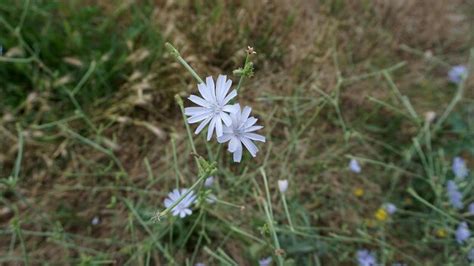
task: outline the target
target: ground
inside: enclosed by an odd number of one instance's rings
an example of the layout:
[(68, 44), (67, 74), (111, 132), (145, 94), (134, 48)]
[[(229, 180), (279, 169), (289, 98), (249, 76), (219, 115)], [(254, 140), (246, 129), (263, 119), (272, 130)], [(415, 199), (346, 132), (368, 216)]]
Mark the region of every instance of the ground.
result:
[[(372, 251), (380, 265), (469, 265), (468, 253), (474, 246), (473, 237), (465, 244), (457, 244), (454, 232), (463, 220), (474, 229), (474, 220), (466, 208), (474, 199), (472, 173), (459, 183), (465, 207), (459, 211), (450, 205), (445, 181), (455, 179), (450, 167), (454, 157), (461, 156), (472, 169), (474, 161), (474, 89), (473, 74), (457, 85), (449, 81), (447, 72), (455, 65), (471, 66), (474, 58), (473, 1), (390, 1), (386, 0), (364, 1), (323, 0), (311, 1), (266, 1), (38, 0), (5, 0), (0, 6), (0, 194), (0, 264), (165, 265), (257, 265), (262, 258), (272, 257), (272, 265), (357, 265), (357, 250)], [(254, 67), (253, 75), (244, 79), (238, 98), (239, 104), (251, 106), (266, 139), (255, 159), (246, 153), (241, 163), (234, 163), (225, 146), (205, 139), (205, 134), (191, 136), (197, 148), (193, 151), (175, 94), (183, 97), (185, 106), (193, 105), (186, 97), (198, 93), (196, 80), (165, 46), (166, 41), (172, 44), (200, 77), (227, 75), (236, 87), (240, 77), (233, 72), (244, 65), (248, 45), (257, 52), (249, 57)], [(215, 194), (217, 202), (193, 206), (193, 214), (183, 219), (169, 215), (157, 217), (170, 190), (191, 187), (205, 171), (195, 163), (198, 157), (215, 164), (214, 183), (209, 190), (198, 184), (195, 192)], [(287, 179), (286, 210), (277, 180)], [(348, 166), (351, 159), (359, 161), (361, 173), (353, 173)], [(398, 206), (394, 215), (384, 211), (387, 202)]]

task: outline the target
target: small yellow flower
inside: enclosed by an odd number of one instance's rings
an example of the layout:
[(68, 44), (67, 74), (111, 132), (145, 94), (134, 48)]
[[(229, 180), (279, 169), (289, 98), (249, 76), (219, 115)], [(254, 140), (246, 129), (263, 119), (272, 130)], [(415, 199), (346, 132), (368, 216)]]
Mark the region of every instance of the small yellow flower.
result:
[(364, 194), (364, 189), (359, 187), (355, 187), (357, 188), (354, 188), (353, 193), (356, 197), (362, 197)]
[(443, 228), (438, 228), (435, 233), (437, 237), (441, 238), (445, 238), (447, 235), (447, 231)]
[(386, 221), (388, 217), (388, 215), (387, 211), (383, 208), (379, 208), (375, 213), (374, 215), (377, 220), (382, 221)]

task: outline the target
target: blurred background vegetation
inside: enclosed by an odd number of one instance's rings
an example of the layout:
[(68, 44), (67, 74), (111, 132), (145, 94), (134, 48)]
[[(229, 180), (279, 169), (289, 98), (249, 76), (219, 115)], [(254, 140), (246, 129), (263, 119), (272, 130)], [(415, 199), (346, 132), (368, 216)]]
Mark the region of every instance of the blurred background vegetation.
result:
[[(198, 262), (214, 265), (256, 265), (260, 258), (276, 255), (260, 199), (265, 196), (260, 168), (268, 175), (276, 226), (286, 265), (355, 265), (355, 251), (363, 248), (376, 251), (381, 264), (401, 262), (411, 265), (466, 265), (467, 246), (459, 247), (452, 235), (458, 222), (464, 219), (474, 229), (472, 216), (451, 210), (445, 195), (445, 180), (452, 178), (450, 164), (453, 156), (462, 156), (472, 168), (474, 158), (474, 95), (472, 75), (460, 88), (448, 82), (447, 73), (453, 65), (468, 64), (473, 42), (474, 2), (466, 0), (443, 1), (333, 0), (296, 1), (110, 0), (3, 0), (0, 4), (0, 182), (0, 264), (44, 264), (193, 265)], [(162, 207), (163, 198), (177, 185), (187, 187), (195, 181), (197, 172), (174, 94), (185, 96), (196, 92), (196, 82), (163, 48), (166, 41), (173, 43), (201, 77), (226, 74), (237, 83), (232, 71), (242, 66), (247, 46), (255, 47), (255, 75), (245, 82), (239, 101), (252, 106), (262, 123), (268, 141), (256, 159), (246, 158), (242, 164), (233, 164), (223, 149), (199, 136), (195, 137), (199, 154), (219, 163), (214, 192), (223, 202), (199, 208), (192, 216), (182, 220), (168, 219), (158, 222), (149, 220)], [(289, 228), (277, 190), (277, 179), (289, 179), (287, 199), (296, 231)], [(401, 211), (384, 222), (373, 217), (377, 209), (387, 202), (394, 202)], [(463, 186), (466, 203), (474, 200), (472, 174)], [(358, 158), (362, 165), (362, 174), (351, 173), (346, 166), (350, 158)], [(427, 114), (435, 114), (434, 119), (427, 119)]]

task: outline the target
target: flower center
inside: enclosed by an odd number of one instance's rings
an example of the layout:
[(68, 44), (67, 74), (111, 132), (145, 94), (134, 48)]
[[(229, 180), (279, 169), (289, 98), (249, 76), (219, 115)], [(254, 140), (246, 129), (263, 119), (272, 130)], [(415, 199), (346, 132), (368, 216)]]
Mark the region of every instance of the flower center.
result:
[(212, 104), (211, 107), (212, 112), (214, 115), (218, 115), (219, 114), (223, 111), (222, 106), (216, 104)]

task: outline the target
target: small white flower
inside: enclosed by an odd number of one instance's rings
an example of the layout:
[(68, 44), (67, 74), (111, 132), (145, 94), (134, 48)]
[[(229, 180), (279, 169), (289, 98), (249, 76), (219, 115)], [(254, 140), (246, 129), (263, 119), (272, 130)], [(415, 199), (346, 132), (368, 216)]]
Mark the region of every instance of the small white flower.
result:
[(356, 173), (360, 173), (361, 172), (361, 168), (357, 160), (355, 159), (351, 159), (349, 164), (349, 168), (352, 172)]
[(436, 117), (436, 112), (432, 111), (429, 111), (425, 113), (425, 120), (428, 124), (429, 123), (433, 122)]
[(210, 194), (206, 196), (206, 202), (210, 204), (214, 204), (217, 200), (217, 198), (214, 194)]
[(212, 176), (211, 176), (207, 178), (206, 179), (204, 183), (204, 186), (208, 188), (212, 186), (214, 181), (214, 177)]
[(91, 219), (91, 224), (94, 225), (98, 225), (100, 222), (100, 218), (98, 216), (94, 216), (92, 220)]
[(233, 82), (224, 75), (220, 75), (217, 79), (217, 84), (215, 85), (212, 77), (210, 76), (206, 78), (206, 84), (202, 83), (197, 86), (202, 97), (191, 95), (188, 99), (201, 107), (189, 107), (185, 108), (185, 115), (190, 116), (187, 121), (191, 124), (201, 122), (197, 128), (195, 134), (201, 133), (205, 126), (209, 124), (207, 139), (209, 142), (215, 130), (217, 137), (223, 136), (223, 122), (226, 126), (230, 126), (232, 122), (231, 118), (227, 112), (233, 112), (233, 106), (226, 104), (232, 99), (237, 96), (237, 90), (232, 90), (228, 95), (228, 92)]
[(393, 214), (397, 211), (397, 208), (395, 204), (391, 203), (386, 203), (384, 207), (388, 214), (392, 215)]
[[(192, 214), (192, 210), (190, 208), (191, 205), (195, 202), (196, 198), (193, 191), (191, 191), (187, 196), (183, 198), (181, 202), (180, 202), (174, 207), (173, 207), (171, 211), (173, 216), (178, 216), (181, 218), (183, 218), (187, 216)], [(172, 206), (180, 197), (188, 191), (188, 189), (174, 189), (173, 191), (168, 194), (168, 198), (165, 199), (164, 204), (166, 208), (168, 208)]]
[(284, 179), (286, 180), (278, 180), (278, 186), (281, 193), (285, 193), (287, 191), (288, 185), (288, 180)]
[(251, 110), (251, 108), (247, 106), (241, 109), (239, 104), (234, 104), (234, 112), (231, 113), (230, 116), (232, 120), (231, 126), (225, 126), (223, 131), (223, 135), (217, 138), (218, 142), (221, 143), (229, 142), (228, 147), (229, 152), (233, 153), (233, 158), (234, 162), (240, 162), (241, 160), (243, 151), (242, 144), (244, 145), (253, 157), (255, 157), (258, 151), (257, 146), (252, 142), (255, 141), (265, 142), (265, 137), (261, 135), (253, 133), (251, 133), (264, 127), (255, 125), (258, 120), (254, 117), (249, 117)]

